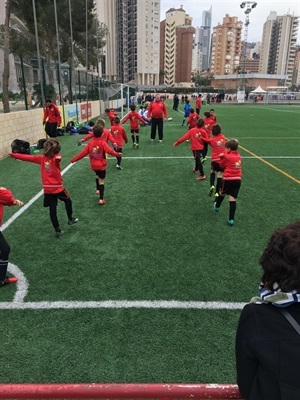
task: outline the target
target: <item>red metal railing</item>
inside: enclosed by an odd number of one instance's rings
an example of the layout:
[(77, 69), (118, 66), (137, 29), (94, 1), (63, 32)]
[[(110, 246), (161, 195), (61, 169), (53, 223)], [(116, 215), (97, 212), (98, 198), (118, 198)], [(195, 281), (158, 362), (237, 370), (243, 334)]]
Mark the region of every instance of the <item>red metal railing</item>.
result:
[(133, 384), (96, 383), (92, 384), (88, 383), (81, 383), (79, 384), (0, 384), (0, 399), (105, 399), (165, 399), (186, 399), (190, 398), (195, 399), (242, 399), (237, 386), (232, 384), (185, 384), (165, 383), (157, 384), (131, 383)]

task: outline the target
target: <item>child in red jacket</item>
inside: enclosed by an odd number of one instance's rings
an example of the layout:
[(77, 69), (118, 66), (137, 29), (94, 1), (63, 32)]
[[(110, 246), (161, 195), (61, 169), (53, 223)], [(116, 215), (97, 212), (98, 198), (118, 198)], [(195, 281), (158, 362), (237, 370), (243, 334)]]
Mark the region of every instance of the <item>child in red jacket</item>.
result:
[[(221, 186), (223, 175), (223, 168), (221, 168), (220, 163), (221, 159), (220, 158), (220, 154), (224, 154), (225, 150), (225, 146), (226, 140), (225, 136), (222, 133), (221, 127), (218, 123), (212, 126), (212, 136), (208, 142), (212, 149), (211, 162), (210, 185), (209, 196), (213, 196), (212, 195), (215, 190), (215, 198), (219, 197), (219, 191)], [(215, 189), (215, 178), (217, 174), (217, 183)]]
[(99, 193), (100, 197), (99, 202), (100, 205), (104, 205), (106, 203), (104, 199), (104, 182), (106, 174), (106, 170), (107, 162), (106, 153), (116, 157), (122, 157), (122, 153), (112, 150), (108, 145), (101, 137), (103, 133), (103, 128), (96, 124), (93, 129), (94, 137), (80, 153), (75, 156), (71, 159), (71, 164), (89, 155), (91, 168), (96, 174), (97, 194)]
[(135, 104), (130, 107), (131, 111), (122, 119), (121, 123), (123, 124), (128, 120), (130, 120), (130, 124), (131, 134), (133, 145), (134, 148), (139, 148), (139, 120), (143, 125), (147, 125), (145, 121), (138, 112), (134, 111), (136, 110)]
[[(121, 126), (120, 125), (120, 118), (115, 116), (114, 120), (114, 124), (111, 128), (111, 134), (115, 143), (116, 143), (116, 146), (114, 147), (116, 151), (122, 153), (123, 143), (128, 143), (128, 140), (127, 135), (125, 129)], [(116, 167), (117, 169), (122, 170), (121, 163), (122, 159), (121, 155), (117, 157), (117, 162)]]
[(199, 115), (197, 114), (193, 108), (191, 108), (190, 111), (190, 113), (188, 117), (187, 124), (189, 127), (189, 129), (196, 127), (197, 120), (199, 119)]
[(241, 157), (237, 150), (238, 150), (238, 141), (235, 139), (230, 139), (225, 144), (225, 154), (220, 154), (219, 156), (221, 160), (220, 163), (220, 167), (224, 169), (223, 179), (222, 184), (220, 191), (219, 196), (214, 204), (214, 210), (218, 212), (223, 201), (226, 195), (230, 196), (229, 197), (229, 214), (228, 225), (233, 226), (235, 222), (234, 220), (236, 208), (236, 201), (241, 186), (242, 170), (242, 162)]
[(174, 142), (173, 146), (175, 147), (184, 142), (185, 141), (190, 139), (190, 145), (195, 161), (195, 167), (193, 172), (200, 172), (200, 176), (195, 179), (197, 180), (202, 180), (206, 178), (201, 161), (200, 162), (201, 157), (204, 147), (204, 143), (203, 138), (206, 138), (206, 132), (204, 128), (204, 119), (198, 119), (197, 123), (195, 128), (190, 129), (181, 137)]
[[(2, 232), (0, 230), (0, 287), (4, 286), (11, 283), (16, 283), (19, 279), (16, 277), (8, 277), (7, 274), (8, 263), (9, 261), (10, 247), (5, 238)], [(17, 199), (15, 199), (11, 191), (3, 187), (0, 187), (0, 226), (2, 225), (4, 206), (22, 206), (23, 202)]]
[(57, 207), (58, 199), (64, 202), (66, 211), (68, 218), (68, 224), (72, 225), (79, 221), (78, 219), (73, 217), (72, 201), (69, 195), (65, 189), (63, 183), (60, 166), (61, 162), (61, 156), (60, 154), (61, 146), (57, 139), (51, 138), (45, 142), (44, 146), (43, 155), (33, 155), (10, 153), (10, 157), (24, 161), (32, 162), (40, 165), (40, 168), (44, 193), (44, 207), (49, 207), (50, 219), (55, 231), (55, 236), (58, 237), (62, 236), (63, 232), (61, 231), (57, 216)]
[[(205, 130), (206, 128), (208, 138), (210, 138), (212, 130), (212, 126), (213, 126), (215, 122), (214, 118), (211, 114), (210, 112), (204, 112)], [(208, 145), (209, 144), (205, 143), (204, 149), (202, 162), (204, 162), (208, 159), (206, 157), (207, 155)]]

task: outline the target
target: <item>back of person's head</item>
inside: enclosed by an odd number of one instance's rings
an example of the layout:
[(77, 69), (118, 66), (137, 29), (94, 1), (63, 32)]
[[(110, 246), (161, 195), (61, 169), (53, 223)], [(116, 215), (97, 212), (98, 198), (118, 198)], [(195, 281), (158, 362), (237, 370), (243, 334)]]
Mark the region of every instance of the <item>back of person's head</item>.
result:
[(263, 253), (260, 258), (260, 264), (263, 270), (262, 282), (268, 289), (272, 290), (274, 283), (278, 284), (282, 291), (289, 292), (295, 290), (300, 293), (300, 221), (296, 221), (282, 228), (277, 229), (272, 235)]
[(136, 110), (136, 106), (135, 105), (131, 105), (130, 107), (131, 111), (135, 111)]
[(225, 144), (225, 148), (227, 148), (231, 150), (236, 151), (238, 148), (238, 140), (236, 139), (232, 139), (228, 140)]
[(93, 128), (93, 133), (94, 137), (101, 137), (103, 132), (103, 127), (99, 125), (95, 125)]
[(190, 108), (190, 112), (193, 113), (194, 113), (194, 109), (192, 108)]
[(105, 110), (105, 113), (109, 113), (110, 111), (109, 107), (108, 109), (107, 107)]
[(49, 98), (47, 98), (46, 101), (46, 105), (49, 104), (53, 103), (51, 102), (53, 101)]
[(201, 118), (197, 120), (196, 125), (199, 129), (200, 128), (204, 126), (205, 124), (204, 120)]
[(144, 106), (142, 105), (141, 104), (140, 109), (144, 109)]
[(46, 141), (43, 146), (43, 153), (46, 157), (51, 158), (52, 158), (61, 151), (61, 146), (59, 142), (56, 138), (51, 138)]
[(210, 109), (210, 113), (214, 113), (214, 109)]
[(216, 136), (221, 133), (221, 126), (218, 124), (216, 124), (212, 126), (212, 135), (215, 136)]
[(190, 102), (187, 98), (186, 103), (187, 104), (191, 103)]
[(104, 129), (105, 125), (105, 120), (100, 118), (99, 120), (98, 118), (96, 125), (99, 125), (103, 127)]
[(114, 123), (116, 124), (120, 124), (120, 118), (117, 116), (115, 116), (114, 119)]
[(211, 113), (207, 111), (205, 113), (204, 111), (204, 116), (207, 118), (211, 117)]

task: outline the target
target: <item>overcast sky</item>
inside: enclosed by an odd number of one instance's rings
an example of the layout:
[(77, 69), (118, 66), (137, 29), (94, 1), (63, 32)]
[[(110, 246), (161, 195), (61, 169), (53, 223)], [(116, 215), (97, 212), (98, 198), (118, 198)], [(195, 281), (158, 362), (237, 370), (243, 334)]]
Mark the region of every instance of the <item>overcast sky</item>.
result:
[[(212, 26), (216, 26), (219, 22), (222, 23), (223, 17), (227, 14), (238, 17), (244, 23), (246, 15), (244, 14), (245, 8), (241, 10), (240, 5), (243, 0), (214, 0), (210, 1), (202, 0), (161, 0), (161, 20), (165, 19), (166, 15), (166, 11), (170, 8), (178, 8), (182, 5), (184, 10), (193, 18), (193, 27), (202, 26), (202, 11), (207, 10), (212, 6)], [(295, 16), (300, 16), (300, 0), (258, 0), (256, 8), (252, 9), (249, 16), (250, 20), (250, 24), (248, 28), (248, 42), (254, 42), (261, 41), (262, 35), (263, 25), (271, 11), (276, 11), (278, 15), (285, 15), (289, 13)], [(300, 45), (300, 27), (298, 33), (298, 42)]]

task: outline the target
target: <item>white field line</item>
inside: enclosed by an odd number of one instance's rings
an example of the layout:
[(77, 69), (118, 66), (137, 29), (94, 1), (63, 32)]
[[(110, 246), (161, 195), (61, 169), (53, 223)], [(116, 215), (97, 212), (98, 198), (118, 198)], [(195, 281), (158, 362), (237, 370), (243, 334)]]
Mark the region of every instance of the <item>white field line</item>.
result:
[(35, 310), (40, 309), (98, 309), (102, 308), (105, 309), (127, 309), (131, 308), (138, 309), (201, 309), (218, 310), (222, 309), (239, 310), (243, 308), (247, 303), (219, 302), (175, 301), (176, 300), (164, 301), (129, 301), (125, 300), (121, 301), (107, 300), (109, 301), (59, 301), (49, 302), (45, 301), (39, 302), (15, 302), (17, 301), (9, 302), (0, 302), (0, 309), (5, 309), (9, 310), (14, 309), (31, 309)]

